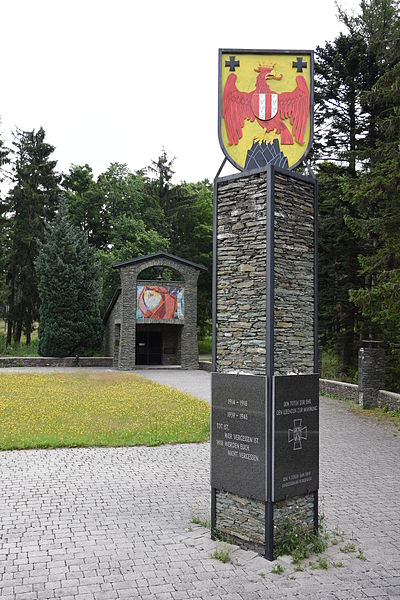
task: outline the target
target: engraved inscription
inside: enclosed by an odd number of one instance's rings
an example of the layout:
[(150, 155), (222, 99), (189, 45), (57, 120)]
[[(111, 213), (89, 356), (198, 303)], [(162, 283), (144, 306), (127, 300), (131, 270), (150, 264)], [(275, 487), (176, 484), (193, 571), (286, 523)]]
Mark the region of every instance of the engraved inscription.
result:
[(253, 497), (259, 500), (265, 500), (265, 405), (266, 377), (245, 375), (241, 376), (216, 373), (212, 375), (212, 423), (211, 446), (212, 467), (211, 480), (213, 487), (241, 495)]
[(319, 474), (319, 394), (318, 375), (275, 376), (274, 411), (274, 485), (273, 498), (275, 502), (285, 498), (310, 492), (318, 489)]

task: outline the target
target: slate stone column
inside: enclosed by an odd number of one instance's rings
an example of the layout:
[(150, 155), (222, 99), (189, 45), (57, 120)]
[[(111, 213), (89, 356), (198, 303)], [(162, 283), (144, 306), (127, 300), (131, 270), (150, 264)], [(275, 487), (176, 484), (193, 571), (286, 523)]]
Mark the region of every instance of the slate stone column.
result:
[(121, 294), (122, 305), (121, 310), (122, 321), (120, 342), (119, 359), (119, 363), (118, 368), (122, 370), (131, 370), (135, 369), (136, 357), (136, 305), (137, 295), (136, 291), (137, 279), (137, 267), (133, 266), (127, 266), (120, 269), (121, 283), (122, 287)]
[(181, 353), (181, 365), (183, 369), (198, 369), (198, 363), (197, 324), (197, 284), (199, 273), (192, 270), (184, 273), (185, 280), (184, 283), (185, 288), (184, 303), (184, 324), (181, 335), (181, 343), (180, 347)]
[(363, 340), (362, 346), (359, 350), (358, 361), (358, 383), (359, 403), (361, 407), (365, 408), (376, 407), (378, 404), (378, 394), (380, 389), (383, 389), (385, 370), (385, 352), (382, 346), (382, 342), (369, 340)]
[[(316, 350), (317, 315), (316, 306), (316, 190), (314, 180), (279, 169), (267, 169), (263, 171), (233, 175), (215, 180), (214, 233), (214, 278), (213, 371), (219, 374), (240, 374), (268, 376), (272, 385), (274, 376), (311, 375), (318, 369), (318, 358)], [(269, 555), (272, 523), (278, 528), (289, 519), (306, 528), (317, 528), (316, 494), (312, 491), (294, 497), (288, 492), (288, 498), (273, 502), (269, 500), (262, 502), (251, 496), (244, 484), (240, 497), (234, 489), (212, 488), (211, 500), (214, 530), (243, 547), (250, 548), (263, 555)], [(272, 460), (271, 453), (266, 452), (266, 461)], [(270, 445), (267, 432), (265, 436), (266, 446)]]

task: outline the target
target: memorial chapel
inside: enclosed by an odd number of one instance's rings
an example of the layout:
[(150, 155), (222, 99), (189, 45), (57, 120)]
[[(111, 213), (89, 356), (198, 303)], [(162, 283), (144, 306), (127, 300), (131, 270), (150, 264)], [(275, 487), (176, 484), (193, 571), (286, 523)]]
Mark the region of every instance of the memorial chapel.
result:
[(116, 291), (107, 309), (103, 319), (105, 330), (105, 355), (113, 357), (113, 367), (123, 370), (131, 370), (137, 367), (163, 365), (169, 366), (178, 365), (185, 369), (198, 369), (197, 312), (197, 283), (200, 272), (207, 270), (204, 266), (165, 252), (158, 252), (148, 255), (134, 258), (112, 265), (120, 271), (121, 284)]

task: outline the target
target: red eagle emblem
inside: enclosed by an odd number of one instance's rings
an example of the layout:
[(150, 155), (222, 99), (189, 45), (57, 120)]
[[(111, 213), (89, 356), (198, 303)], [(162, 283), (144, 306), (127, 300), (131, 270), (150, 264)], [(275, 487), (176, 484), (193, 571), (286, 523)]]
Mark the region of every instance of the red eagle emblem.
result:
[[(237, 145), (242, 136), (245, 118), (252, 122), (256, 119), (260, 126), (265, 129), (264, 133), (274, 131), (281, 136), (281, 144), (291, 145), (294, 143), (293, 136), (298, 143), (303, 145), (306, 125), (310, 109), (310, 95), (305, 78), (301, 75), (296, 77), (297, 87), (291, 92), (276, 93), (269, 88), (268, 81), (273, 79), (278, 80), (282, 79), (282, 75), (276, 75), (273, 67), (260, 66), (254, 70), (258, 73), (255, 90), (251, 92), (241, 92), (236, 86), (237, 74), (231, 73), (227, 79), (223, 93), (222, 102), (222, 113), (225, 123), (228, 137), (229, 145)], [(292, 126), (293, 137), (286, 124), (282, 120), (289, 117)]]

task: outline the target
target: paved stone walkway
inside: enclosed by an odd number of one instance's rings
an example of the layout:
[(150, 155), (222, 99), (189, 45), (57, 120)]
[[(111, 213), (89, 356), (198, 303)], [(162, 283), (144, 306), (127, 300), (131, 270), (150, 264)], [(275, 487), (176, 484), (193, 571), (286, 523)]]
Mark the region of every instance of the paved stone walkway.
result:
[(194, 395), (205, 400), (211, 401), (211, 394), (210, 373), (205, 371), (199, 370), (163, 369), (155, 369), (138, 369), (133, 372), (136, 374), (145, 377), (163, 385), (174, 387), (180, 390)]
[[(393, 426), (354, 414), (343, 403), (322, 399), (321, 430), (321, 495), (329, 529), (337, 527), (345, 532), (344, 541), (326, 551), (329, 569), (314, 569), (304, 560), (304, 572), (295, 572), (288, 558), (279, 559), (284, 571), (280, 576), (271, 572), (272, 565), (253, 553), (231, 548), (231, 563), (224, 564), (210, 556), (221, 544), (210, 541), (208, 531), (191, 523), (192, 517), (206, 518), (209, 514), (209, 444), (167, 446), (154, 448), (76, 449), (0, 452), (0, 599), (35, 600), (50, 598), (69, 600), (105, 600), (138, 598), (160, 600), (247, 600), (293, 598), (324, 600), (348, 600), (372, 598), (400, 598), (400, 443)], [(357, 553), (344, 553), (339, 549), (350, 543), (363, 550), (365, 562), (357, 558)], [(331, 565), (343, 561), (342, 569)]]

